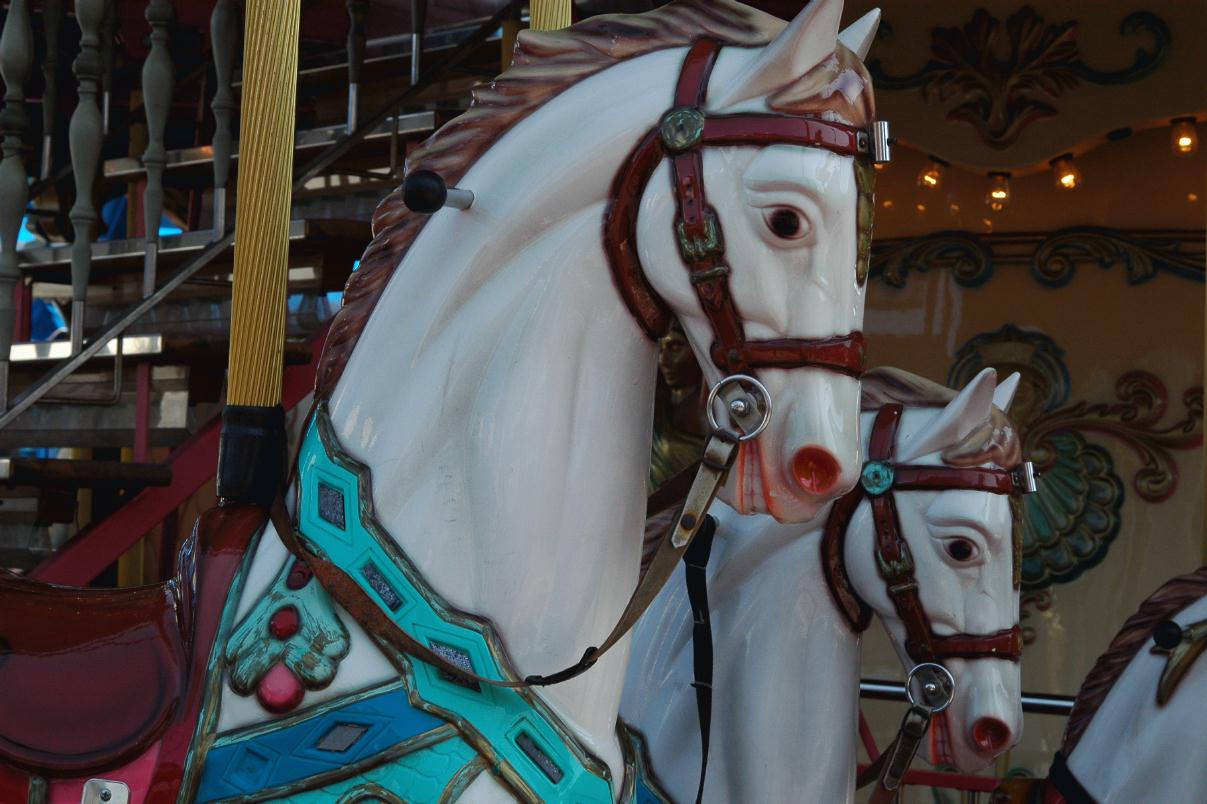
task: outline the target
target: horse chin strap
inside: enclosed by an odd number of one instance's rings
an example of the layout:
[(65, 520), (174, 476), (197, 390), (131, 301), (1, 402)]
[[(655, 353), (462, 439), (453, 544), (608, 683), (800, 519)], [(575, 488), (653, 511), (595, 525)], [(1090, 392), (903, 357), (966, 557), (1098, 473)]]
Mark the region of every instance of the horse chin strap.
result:
[(903, 491), (965, 489), (1000, 494), (1035, 491), (1035, 473), (1029, 461), (1012, 471), (990, 468), (895, 465), (892, 461), (896, 435), (903, 408), (898, 404), (884, 406), (877, 415), (870, 438), (869, 455), (858, 486), (835, 503), (828, 518), (822, 542), (822, 568), (835, 602), (855, 631), (862, 632), (870, 622), (871, 610), (856, 593), (850, 581), (843, 556), (846, 533), (856, 509), (865, 498), (871, 501), (875, 532), (875, 560), (888, 595), (906, 630), (906, 652), (915, 662), (930, 663), (954, 658), (969, 659), (998, 658), (1017, 662), (1021, 655), (1021, 630), (1019, 625), (988, 634), (937, 635), (920, 599), (913, 558), (902, 534), (893, 492)]

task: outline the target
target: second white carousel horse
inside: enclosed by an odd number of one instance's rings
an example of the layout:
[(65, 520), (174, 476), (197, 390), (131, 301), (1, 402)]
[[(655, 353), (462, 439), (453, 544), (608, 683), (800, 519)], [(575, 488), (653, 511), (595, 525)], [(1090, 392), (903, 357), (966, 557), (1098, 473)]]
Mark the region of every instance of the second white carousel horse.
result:
[[(1010, 500), (1020, 459), (1018, 437), (1004, 414), (1019, 379), (1014, 374), (995, 389), (995, 371), (986, 369), (958, 394), (902, 371), (877, 369), (864, 376), (863, 431), (870, 447), (860, 486), (803, 529), (762, 517), (744, 518), (718, 505), (716, 545), (706, 572), (715, 646), (710, 760), (705, 801), (850, 802), (855, 794), (861, 631), (872, 611), (881, 619), (906, 669), (922, 661), (941, 661), (955, 678), (955, 700), (932, 724), (931, 757), (969, 771), (981, 768), (1019, 739), (1022, 722), (1019, 669), (1018, 580)], [(675, 801), (694, 800), (701, 767), (692, 662), (692, 615), (688, 609), (681, 568), (637, 628), (621, 715), (644, 736), (655, 774)], [(916, 605), (888, 590), (916, 582)], [(885, 579), (907, 555), (910, 571)], [(882, 523), (874, 508), (882, 505), (897, 511)], [(885, 555), (897, 540), (906, 545), (899, 554)]]

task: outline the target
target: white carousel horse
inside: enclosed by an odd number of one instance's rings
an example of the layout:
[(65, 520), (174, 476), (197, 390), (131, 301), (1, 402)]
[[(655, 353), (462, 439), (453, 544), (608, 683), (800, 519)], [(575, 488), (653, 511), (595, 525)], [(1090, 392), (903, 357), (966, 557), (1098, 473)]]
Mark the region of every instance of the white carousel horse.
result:
[[(407, 167), (432, 169), (475, 196), (468, 211), (442, 210), (419, 226), (392, 198), (377, 211), (377, 236), (349, 289), (320, 380), (320, 403), (300, 458), (300, 529), (364, 527), (394, 562), (370, 559), (333, 541), (323, 547), (331, 561), (376, 596), (375, 618), (408, 608), (407, 582), (460, 629), (479, 633), (474, 646), (453, 632), (429, 642), (448, 662), (485, 674), (494, 660), (518, 677), (570, 666), (616, 622), (638, 575), (656, 355), (647, 333), (671, 313), (680, 319), (711, 383), (735, 368), (760, 366), (775, 409), (765, 434), (742, 448), (723, 496), (739, 510), (800, 522), (854, 483), (858, 466), (857, 380), (867, 244), (856, 213), (867, 215), (867, 159), (858, 158), (872, 117), (871, 86), (860, 60), (871, 40), (876, 14), (838, 41), (841, 0), (816, 0), (789, 25), (733, 2), (687, 0), (640, 17), (598, 18), (559, 33), (521, 33), (513, 69), (476, 94), (474, 106), (415, 153)], [(232, 683), (223, 685), (216, 732), (261, 728), (278, 714), (301, 712), (410, 675), (422, 686), (428, 670), (385, 648), (344, 608), (298, 597), (313, 585), (289, 582), (292, 560), (270, 526), (249, 571), (236, 616), (242, 623), (226, 648)], [(490, 695), (512, 695), (557, 727), (478, 750), (499, 752), (501, 771), (477, 775), (487, 763), (473, 756), (457, 789), (467, 801), (541, 797), (541, 785), (573, 776), (563, 759), (609, 781), (619, 796), (625, 775), (624, 747), (614, 731), (628, 653), (624, 643), (581, 677), (531, 693), (490, 689)], [(659, 154), (643, 184), (625, 185), (641, 150), (684, 85), (703, 94), (706, 114), (809, 115), (810, 148), (800, 134), (716, 142), (705, 125), (701, 183), (675, 191), (670, 162)], [(751, 351), (709, 351), (714, 341), (728, 343), (723, 322), (698, 301), (726, 271), (715, 259), (709, 276), (688, 279), (711, 254), (681, 206), (700, 202), (706, 188), (732, 269), (727, 282)], [(702, 35), (728, 42), (695, 86), (682, 76), (688, 45)], [(425, 698), (424, 707), (464, 726), (469, 715)], [(268, 632), (302, 639), (294, 654), (267, 639)], [(800, 356), (817, 341), (838, 358)], [(569, 751), (541, 741), (551, 732), (574, 744)], [(626, 260), (645, 277), (612, 276)], [(538, 770), (518, 768), (516, 742)], [(206, 782), (210, 796), (239, 789)], [(473, 720), (463, 733), (479, 737), (486, 728)], [(458, 611), (488, 616), (491, 628)], [(846, 359), (846, 374), (824, 368)], [(681, 178), (694, 168), (675, 161)]]
[[(870, 238), (872, 156), (888, 144), (874, 117), (871, 82), (862, 62), (879, 14), (865, 16), (839, 38), (842, 0), (815, 0), (789, 24), (729, 0), (682, 0), (644, 15), (594, 18), (563, 32), (521, 32), (511, 70), (476, 93), (473, 107), (411, 155), (407, 170), (430, 169), (475, 197), (470, 208), (417, 216), (392, 195), (376, 211), (374, 238), (347, 290), (320, 368), (316, 410), (302, 444), (288, 512), (277, 510), (244, 568), (230, 567), (233, 548), (218, 551), (229, 576), (202, 572), (212, 560), (207, 519), (200, 528), (201, 569), (194, 574), (189, 551), (178, 584), (146, 593), (148, 610), (174, 625), (158, 644), (146, 627), (148, 679), (173, 656), (189, 684), (181, 708), (172, 700), (125, 716), (122, 730), (104, 736), (107, 757), (132, 761), (117, 769), (90, 753), (101, 739), (69, 726), (72, 761), (59, 763), (54, 742), (20, 755), (23, 772), (104, 770), (142, 802), (148, 776), (183, 778), (181, 798), (204, 801), (255, 796), (302, 802), (339, 799), (610, 800), (626, 792), (626, 745), (614, 731), (629, 647), (626, 639), (583, 676), (536, 691), (475, 682), (472, 675), (510, 683), (571, 665), (615, 623), (639, 572), (658, 334), (678, 317), (712, 385), (727, 374), (756, 369), (774, 404), (765, 434), (741, 447), (722, 494), (737, 510), (801, 522), (854, 484), (859, 466), (857, 377), (862, 368), (862, 320)], [(46, 657), (17, 644), (0, 668), (34, 674)], [(79, 797), (78, 778), (51, 784), (51, 798)], [(219, 579), (231, 593), (220, 619), (211, 607)], [(43, 734), (57, 730), (28, 705), (21, 712)], [(217, 632), (206, 686), (196, 677)], [(405, 640), (431, 655), (413, 662)], [(179, 714), (200, 712), (196, 729)], [(308, 560), (295, 563), (282, 540)], [(180, 745), (192, 745), (181, 769)]]
[(1171, 580), (1142, 603), (1136, 614), (1129, 618), (1087, 676), (1077, 696), (1060, 749), (1046, 780), (1006, 780), (1001, 791), (1004, 800), (1050, 804), (1129, 804), (1143, 801), (1183, 804), (1203, 801), (1207, 785), (1207, 740), (1203, 740), (1203, 720), (1207, 699), (1207, 664), (1200, 658), (1207, 641), (1207, 566)]
[[(499, 686), (571, 665), (616, 622), (638, 575), (658, 334), (677, 316), (712, 385), (728, 374), (756, 369), (774, 404), (765, 434), (741, 447), (722, 495), (739, 511), (802, 522), (855, 483), (864, 296), (870, 240), (872, 155), (884, 156), (887, 132), (874, 122), (871, 80), (861, 62), (879, 18), (874, 11), (838, 38), (842, 0), (815, 0), (789, 24), (729, 0), (682, 0), (638, 17), (599, 17), (561, 32), (521, 32), (511, 70), (476, 93), (473, 107), (411, 155), (407, 170), (431, 170), (474, 196), (468, 210), (444, 209), (422, 220), (393, 195), (377, 209), (374, 237), (332, 326), (287, 511), (277, 510), (245, 568), (231, 567), (232, 547), (215, 556), (203, 521), (199, 571), (187, 550), (180, 583), (145, 593), (147, 609), (173, 625), (159, 641), (144, 627), (149, 679), (173, 657), (169, 678), (188, 680), (183, 700), (130, 714), (104, 738), (105, 757), (133, 761), (119, 769), (98, 759), (89, 730), (51, 724), (30, 705), (21, 711), (40, 733), (70, 731), (71, 762), (59, 762), (53, 743), (20, 755), (21, 769), (67, 774), (101, 768), (141, 800), (153, 770), (159, 797), (183, 771), (182, 799), (286, 797), (295, 802), (339, 799), (610, 800), (626, 791), (626, 746), (614, 732), (628, 654), (626, 639), (583, 676), (540, 690)], [(21, 665), (28, 677), (48, 658), (17, 644), (0, 671)], [(206, 686), (196, 679), (216, 631)], [(231, 601), (219, 619), (212, 606), (215, 593)], [(55, 781), (51, 798), (79, 796)], [(228, 577), (207, 572), (212, 558), (225, 565)], [(170, 746), (153, 742), (167, 721)], [(194, 612), (193, 581), (204, 591)], [(282, 540), (308, 561), (295, 563)]]
[[(715, 649), (711, 751), (704, 797), (706, 801), (842, 802), (854, 800), (861, 640), (828, 587), (828, 575), (849, 578), (849, 589), (878, 615), (907, 669), (923, 657), (910, 657), (908, 632), (877, 571), (872, 506), (865, 498), (847, 521), (844, 545), (830, 574), (824, 570), (827, 522), (836, 531), (843, 522), (822, 516), (805, 526), (780, 524), (767, 517), (743, 518), (717, 505), (717, 540), (707, 573)], [(970, 639), (991, 641), (1004, 634), (1017, 641), (1018, 596), (1010, 503), (1005, 494), (971, 490), (960, 484), (945, 490), (898, 489), (894, 495), (902, 537), (912, 553), (921, 604), (933, 634), (993, 635)], [(1018, 438), (1001, 412), (1008, 406), (1019, 377), (1014, 374), (995, 390), (995, 371), (986, 368), (959, 394), (903, 372), (877, 369), (864, 376), (864, 440), (876, 437), (875, 419), (892, 403), (905, 403), (894, 455), (898, 484), (909, 465), (1012, 468), (1018, 460)], [(694, 800), (701, 764), (692, 665), (691, 622), (681, 568), (637, 627), (621, 716), (644, 736), (654, 773), (675, 801)], [(964, 646), (966, 658), (940, 658), (955, 678), (955, 699), (932, 727), (932, 756), (969, 771), (982, 768), (1019, 738), (1022, 720), (1018, 663)]]

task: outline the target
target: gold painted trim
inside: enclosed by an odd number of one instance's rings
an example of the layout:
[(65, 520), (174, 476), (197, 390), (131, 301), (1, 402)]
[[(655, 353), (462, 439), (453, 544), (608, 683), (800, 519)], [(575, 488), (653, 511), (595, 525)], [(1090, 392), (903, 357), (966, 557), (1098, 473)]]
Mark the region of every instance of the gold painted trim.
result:
[(450, 804), (458, 800), (467, 787), (487, 768), (487, 761), (479, 754), (461, 767), (450, 780), (442, 792), (437, 804)]
[(667, 788), (658, 777), (648, 750), (648, 740), (640, 730), (618, 718), (617, 733), (625, 752), (626, 782), (632, 776), (632, 787), (627, 792), (628, 798), (621, 797), (621, 802), (631, 802), (636, 794), (636, 775), (642, 773), (647, 782), (646, 786), (660, 804), (674, 804), (664, 792)]
[(380, 785), (373, 783), (368, 783), (347, 793), (337, 800), (336, 804), (361, 804), (361, 802), (385, 802), (385, 804), (408, 804), (405, 800)]
[(1159, 680), (1157, 692), (1157, 705), (1160, 707), (1165, 705), (1173, 695), (1181, 681), (1194, 663), (1207, 647), (1207, 619), (1183, 627), (1184, 635), (1182, 641), (1170, 651), (1154, 647), (1153, 653), (1167, 653), (1166, 665)]
[(622, 750), (622, 755), (624, 766), (624, 775), (620, 795), (618, 799), (618, 804), (629, 804), (635, 800), (637, 775), (638, 776), (637, 759), (630, 740), (626, 724), (618, 718), (615, 731)]
[(207, 754), (214, 741), (225, 678), (225, 645), (235, 627), (239, 601), (242, 596), (247, 575), (258, 551), (259, 543), (269, 523), (267, 517), (249, 541), (239, 568), (228, 592), (218, 630), (215, 637), (206, 671), (204, 698), (187, 754), (177, 797), (177, 804), (189, 804), (194, 801)]
[(447, 724), (414, 736), (368, 758), (330, 771), (309, 776), (291, 783), (261, 790), (254, 793), (217, 800), (214, 804), (250, 804), (279, 797), (285, 797), (316, 789), (351, 778), (372, 769), (399, 759), (407, 755), (430, 747), (459, 736), (454, 726)]

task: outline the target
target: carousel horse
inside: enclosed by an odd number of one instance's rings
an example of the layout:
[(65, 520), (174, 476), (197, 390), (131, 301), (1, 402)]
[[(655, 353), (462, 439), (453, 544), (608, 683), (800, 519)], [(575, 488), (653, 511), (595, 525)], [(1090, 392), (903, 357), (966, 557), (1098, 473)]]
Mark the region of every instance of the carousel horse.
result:
[[(716, 546), (707, 565), (708, 601), (715, 638), (711, 746), (703, 799), (709, 801), (850, 802), (855, 794), (861, 634), (873, 612), (880, 618), (906, 670), (921, 662), (942, 662), (954, 678), (954, 701), (934, 719), (929, 747), (932, 758), (972, 772), (1016, 742), (1021, 731), (1019, 597), (1010, 495), (1016, 488), (1019, 438), (1004, 415), (1018, 382), (1014, 374), (995, 389), (995, 371), (985, 368), (960, 394), (896, 369), (876, 369), (864, 375), (863, 433), (869, 457), (859, 486), (804, 528), (716, 507)], [(646, 760), (671, 801), (695, 800), (701, 767), (693, 673), (692, 614), (688, 610), (681, 569), (637, 627), (621, 712), (649, 753)], [(890, 577), (893, 561), (912, 563), (911, 577)], [(883, 504), (890, 513), (884, 521), (876, 508)]]
[[(631, 622), (653, 597), (652, 569), (639, 578), (657, 339), (678, 318), (728, 421), (711, 435), (688, 499), (659, 566), (675, 566), (716, 491), (738, 511), (803, 522), (854, 484), (858, 469), (858, 379), (863, 367), (862, 315), (870, 245), (872, 161), (887, 159), (887, 128), (874, 120), (871, 80), (862, 64), (879, 16), (874, 11), (839, 36), (842, 0), (815, 0), (789, 24), (729, 0), (682, 0), (643, 15), (596, 17), (562, 32), (521, 32), (511, 68), (408, 159), (408, 173), (434, 172), (451, 207), (417, 215), (396, 192), (375, 212), (374, 235), (331, 328), (290, 491), (258, 534), (230, 508), (203, 517), (173, 582), (138, 593), (111, 593), (112, 616), (93, 626), (79, 622), (100, 595), (2, 578), (0, 595), (0, 792), (47, 790), (51, 801), (69, 801), (99, 777), (110, 800), (423, 801), (610, 801), (633, 796), (632, 754), (616, 728)], [(99, 679), (122, 675), (122, 696), (111, 696)], [(109, 663), (90, 679), (88, 650)], [(54, 623), (74, 615), (78, 627), (60, 633)]]
[(1203, 801), (1207, 785), (1207, 742), (1203, 738), (1203, 718), (1207, 696), (1207, 664), (1198, 659), (1207, 647), (1207, 566), (1169, 581), (1152, 594), (1126, 622), (1088, 674), (1076, 698), (1060, 748), (1045, 779), (1012, 779), (1004, 781), (993, 801), (1045, 804), (1128, 804), (1145, 801), (1179, 804)]

